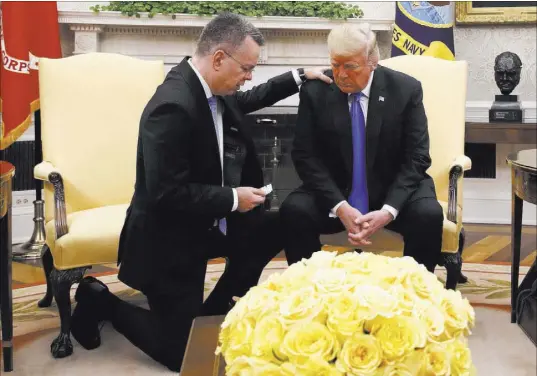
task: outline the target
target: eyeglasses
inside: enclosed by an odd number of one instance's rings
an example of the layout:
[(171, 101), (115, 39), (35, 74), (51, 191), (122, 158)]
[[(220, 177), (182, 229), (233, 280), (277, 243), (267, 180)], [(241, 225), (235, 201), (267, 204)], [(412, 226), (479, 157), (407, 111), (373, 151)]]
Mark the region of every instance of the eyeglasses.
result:
[(230, 54), (227, 51), (223, 50), (223, 52), (237, 63), (245, 74), (253, 73), (254, 69), (255, 71), (256, 66), (248, 66), (243, 64)]

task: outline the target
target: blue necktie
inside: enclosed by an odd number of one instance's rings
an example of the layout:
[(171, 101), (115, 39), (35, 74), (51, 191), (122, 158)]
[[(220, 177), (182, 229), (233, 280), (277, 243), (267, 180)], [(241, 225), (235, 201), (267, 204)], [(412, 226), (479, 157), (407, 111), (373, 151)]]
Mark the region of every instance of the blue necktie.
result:
[(349, 198), (349, 204), (363, 214), (369, 212), (368, 197), (366, 167), (366, 147), (365, 118), (360, 103), (360, 99), (363, 93), (356, 93), (351, 95), (352, 102), (351, 107), (352, 135), (353, 153), (353, 164), (352, 189)]
[[(219, 151), (220, 150), (220, 146), (219, 133), (217, 119), (217, 100), (215, 96), (213, 96), (207, 99), (211, 110), (217, 138), (219, 147)], [(227, 223), (226, 218), (223, 218), (218, 221), (218, 225), (219, 229), (222, 233), (222, 234), (226, 235), (227, 231)]]

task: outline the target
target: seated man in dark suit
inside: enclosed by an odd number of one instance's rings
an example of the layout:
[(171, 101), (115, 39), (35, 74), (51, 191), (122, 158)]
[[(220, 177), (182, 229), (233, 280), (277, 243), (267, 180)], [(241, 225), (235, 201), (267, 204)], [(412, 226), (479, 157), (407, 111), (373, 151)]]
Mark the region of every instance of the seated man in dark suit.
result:
[[(233, 296), (241, 296), (257, 283), (263, 268), (283, 247), (279, 215), (262, 210), (265, 199), (263, 176), (249, 128), (244, 124), (245, 114), (261, 109), (298, 92), (298, 86), (306, 79), (318, 78), (331, 82), (320, 69), (285, 73), (245, 92), (236, 92), (244, 83), (252, 78), (264, 40), (259, 30), (243, 18), (232, 14), (223, 14), (210, 21), (201, 33), (194, 56), (188, 57), (171, 70), (146, 107), (141, 118), (138, 143), (135, 191), (120, 238), (118, 259), (120, 263), (119, 279), (147, 296), (149, 310), (129, 304), (110, 293), (105, 285), (93, 278), (86, 278), (80, 285), (76, 294), (77, 306), (73, 315), (72, 333), (77, 341), (87, 349), (98, 347), (101, 341), (98, 326), (99, 321), (110, 320), (115, 329), (148, 355), (175, 371), (180, 370), (193, 317), (228, 313)], [(204, 280), (208, 258), (228, 257), (228, 266), (207, 300), (203, 304)]]
[(426, 172), (431, 164), (427, 120), (422, 101), (422, 88), (420, 82), (409, 76), (378, 65), (379, 53), (375, 35), (367, 24), (344, 24), (333, 29), (327, 38), (335, 84), (325, 85), (314, 81), (305, 83), (301, 88), (299, 109), (292, 154), (294, 165), (303, 185), (289, 195), (283, 203), (280, 211), (286, 234), (285, 251), (290, 264), (309, 257), (322, 247), (318, 236), (347, 230), (349, 242), (358, 248), (362, 245), (370, 244), (369, 237), (384, 226), (403, 235), (405, 245), (404, 254), (413, 257), (433, 272), (441, 251), (443, 212), (437, 200), (433, 180)]

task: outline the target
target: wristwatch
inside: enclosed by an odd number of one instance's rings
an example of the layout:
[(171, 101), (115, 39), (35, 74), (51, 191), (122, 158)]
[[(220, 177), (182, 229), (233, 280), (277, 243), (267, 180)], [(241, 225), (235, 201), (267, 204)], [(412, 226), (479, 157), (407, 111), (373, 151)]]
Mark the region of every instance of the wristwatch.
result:
[(307, 79), (306, 77), (304, 68), (300, 68), (296, 71), (298, 71), (299, 78), (303, 81), (301, 82), (305, 82)]

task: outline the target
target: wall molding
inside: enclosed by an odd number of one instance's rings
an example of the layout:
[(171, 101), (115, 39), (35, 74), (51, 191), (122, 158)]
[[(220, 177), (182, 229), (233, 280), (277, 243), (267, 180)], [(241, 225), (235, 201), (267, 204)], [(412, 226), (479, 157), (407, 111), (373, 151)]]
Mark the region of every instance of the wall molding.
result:
[[(171, 16), (159, 15), (149, 18), (146, 13), (141, 13), (141, 18), (129, 17), (121, 14), (121, 12), (112, 12), (108, 11), (96, 13), (91, 11), (59, 11), (59, 15), (58, 20), (60, 24), (76, 24), (127, 26), (131, 26), (130, 32), (144, 32), (143, 27), (162, 27), (185, 28), (203, 28), (213, 16), (201, 16), (185, 14), (177, 14), (174, 20)], [(261, 17), (247, 17), (258, 29), (279, 30), (324, 30), (329, 31), (336, 25), (344, 22), (357, 23), (368, 22), (375, 31), (391, 31), (394, 18), (371, 18), (349, 19), (347, 21), (335, 20), (313, 17), (294, 17), (272, 16), (265, 16)]]

